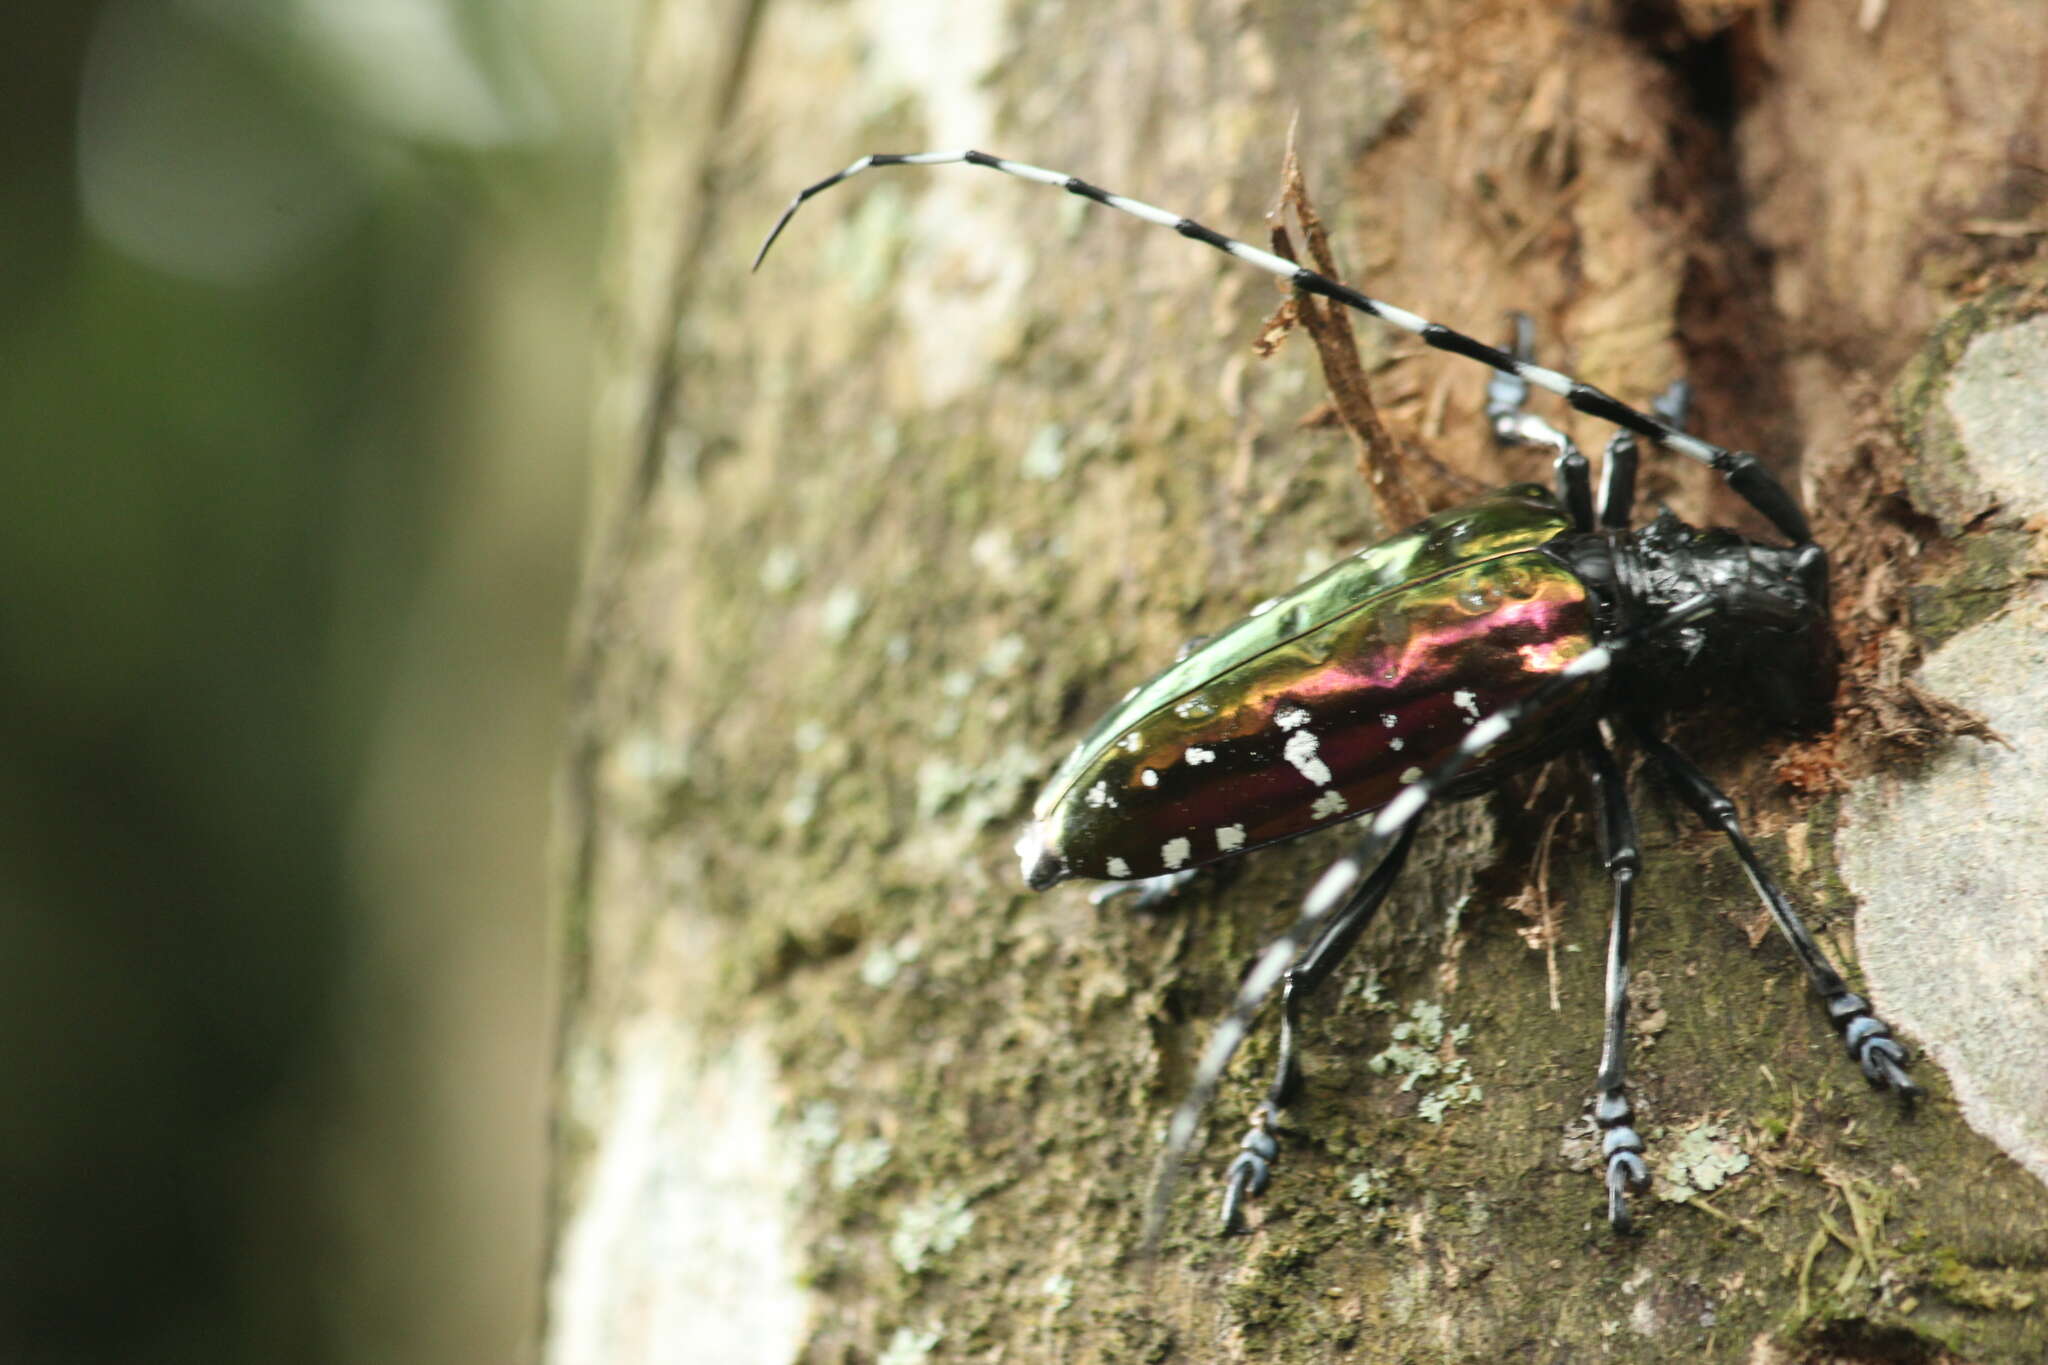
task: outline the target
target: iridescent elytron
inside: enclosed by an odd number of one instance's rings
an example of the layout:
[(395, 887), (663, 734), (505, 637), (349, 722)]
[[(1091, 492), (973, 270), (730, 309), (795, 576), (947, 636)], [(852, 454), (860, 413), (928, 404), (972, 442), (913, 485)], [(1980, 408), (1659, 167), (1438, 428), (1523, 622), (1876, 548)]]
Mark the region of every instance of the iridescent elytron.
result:
[[(1222, 1224), (1236, 1228), (1243, 1199), (1264, 1189), (1278, 1151), (1273, 1118), (1298, 1081), (1293, 1054), (1302, 1000), (1342, 962), (1398, 878), (1422, 812), (1438, 799), (1482, 790), (1511, 769), (1569, 749), (1587, 766), (1612, 893), (1603, 1048), (1591, 1114), (1601, 1138), (1610, 1226), (1629, 1229), (1628, 1195), (1650, 1183), (1626, 1085), (1627, 955), (1639, 850), (1625, 786), (1607, 734), (1627, 736), (1708, 828), (1723, 832), (1865, 1077), (1912, 1099), (1904, 1048), (1828, 960), (1743, 835), (1731, 802), (1660, 733), (1663, 715), (1721, 697), (1762, 719), (1809, 726), (1825, 718), (1835, 679), (1826, 557), (1793, 499), (1755, 455), (1727, 450), (1681, 431), (1686, 390), (1677, 384), (1647, 414), (1531, 359), (1527, 320), (1504, 351), (1185, 218), (1054, 171), (971, 151), (869, 156), (798, 194), (768, 236), (762, 255), (804, 200), (872, 166), (965, 163), (1051, 186), (1161, 226), (1495, 370), (1485, 410), (1498, 440), (1556, 449), (1557, 494), (1522, 484), (1431, 519), (1347, 560), (1203, 645), (1127, 696), (1072, 753), (1041, 797), (1018, 849), (1027, 883), (1041, 890), (1071, 876), (1177, 885), (1189, 868), (1368, 813), (1359, 844), (1316, 882), (1293, 925), (1262, 952), (1197, 1067), (1189, 1096), (1174, 1114), (1148, 1213), (1148, 1240), (1155, 1237), (1200, 1118), (1259, 1009), (1280, 990), (1283, 1020), (1274, 1076), (1227, 1173)], [(1790, 543), (1780, 547), (1686, 525), (1668, 513), (1630, 529), (1638, 437), (1710, 466)], [(1587, 462), (1567, 435), (1522, 408), (1532, 386), (1560, 395), (1575, 410), (1623, 428), (1609, 444), (1597, 507)]]
[[(1344, 561), (1189, 653), (1110, 712), (1050, 781), (1034, 812), (1037, 862), (1026, 874), (1037, 888), (1069, 876), (1109, 879), (1143, 878), (1198, 865), (1383, 807), (1401, 787), (1445, 761), (1480, 718), (1527, 698), (1593, 645), (1595, 621), (1586, 586), (1543, 547), (1572, 528), (1550, 491), (1533, 484), (1506, 488), (1481, 501), (1437, 515)], [(1500, 741), (1465, 772), (1460, 786), (1488, 785), (1505, 770), (1554, 751), (1579, 728), (1565, 714), (1586, 704), (1604, 679), (1587, 679), (1542, 704), (1541, 719)]]

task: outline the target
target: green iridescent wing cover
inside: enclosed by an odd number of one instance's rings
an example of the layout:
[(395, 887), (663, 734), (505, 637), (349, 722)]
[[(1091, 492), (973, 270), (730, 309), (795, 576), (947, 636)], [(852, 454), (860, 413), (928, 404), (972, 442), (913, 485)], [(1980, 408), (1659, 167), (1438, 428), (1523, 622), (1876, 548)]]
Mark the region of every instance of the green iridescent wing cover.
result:
[[(1570, 528), (1569, 518), (1542, 486), (1518, 485), (1435, 516), (1338, 564), (1210, 641), (1132, 693), (1096, 726), (1048, 785), (1035, 810), (1035, 843), (1070, 876), (1105, 879), (1144, 877), (1208, 862), (1377, 809), (1403, 785), (1449, 755), (1466, 729), (1483, 716), (1529, 693), (1593, 644), (1593, 611), (1583, 582), (1539, 548)], [(1486, 754), (1466, 775), (1475, 784), (1540, 750), (1557, 717), (1587, 702), (1580, 693), (1568, 696)]]

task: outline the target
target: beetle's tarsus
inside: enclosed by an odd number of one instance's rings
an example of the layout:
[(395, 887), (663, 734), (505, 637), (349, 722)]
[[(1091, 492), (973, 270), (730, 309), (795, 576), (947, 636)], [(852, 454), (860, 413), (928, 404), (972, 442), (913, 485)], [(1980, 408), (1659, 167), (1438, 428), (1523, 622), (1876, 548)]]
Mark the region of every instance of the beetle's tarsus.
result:
[(1240, 1141), (1240, 1151), (1226, 1173), (1226, 1187), (1221, 1209), (1220, 1233), (1225, 1237), (1244, 1232), (1241, 1209), (1244, 1198), (1262, 1193), (1270, 1185), (1272, 1163), (1277, 1157), (1278, 1145), (1270, 1130), (1272, 1111), (1270, 1105), (1261, 1104), (1254, 1111), (1251, 1128)]
[(1221, 1205), (1219, 1234), (1226, 1237), (1245, 1234), (1248, 1230), (1243, 1222), (1241, 1204), (1246, 1197), (1262, 1192), (1270, 1180), (1270, 1169), (1251, 1153), (1240, 1153), (1227, 1172), (1225, 1193)]

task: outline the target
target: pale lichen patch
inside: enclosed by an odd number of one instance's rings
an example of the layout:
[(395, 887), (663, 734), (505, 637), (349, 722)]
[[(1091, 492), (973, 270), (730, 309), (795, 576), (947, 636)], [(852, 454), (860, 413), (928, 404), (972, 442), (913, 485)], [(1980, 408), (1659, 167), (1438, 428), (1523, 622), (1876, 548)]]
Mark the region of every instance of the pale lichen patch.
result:
[(901, 1209), (888, 1241), (891, 1256), (906, 1274), (916, 1275), (936, 1256), (953, 1250), (974, 1226), (975, 1215), (962, 1194), (942, 1193)]

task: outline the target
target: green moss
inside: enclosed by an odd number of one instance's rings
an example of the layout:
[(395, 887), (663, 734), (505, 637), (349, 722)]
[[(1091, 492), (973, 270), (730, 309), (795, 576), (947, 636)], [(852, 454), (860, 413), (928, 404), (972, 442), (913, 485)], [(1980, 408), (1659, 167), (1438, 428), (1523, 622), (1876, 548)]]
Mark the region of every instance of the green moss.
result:
[(1938, 519), (1950, 554), (1936, 557), (1910, 593), (1916, 631), (1930, 644), (1938, 644), (1999, 610), (2013, 589), (2030, 571), (2036, 536), (2016, 524), (2011, 514), (1989, 514), (1997, 500), (1981, 485), (1946, 402), (1952, 373), (1976, 337), (2023, 320), (2036, 305), (2030, 292), (2015, 287), (1997, 290), (1962, 306), (1944, 318), (1894, 384), (1893, 401), (1899, 430), (1907, 437), (1908, 451), (1900, 470), (1912, 505)]
[(2032, 533), (2019, 529), (1993, 528), (1962, 536), (1952, 542), (1956, 554), (1934, 567), (1908, 591), (1916, 634), (1930, 649), (1999, 612), (2015, 588), (2029, 575), (2036, 540)]

